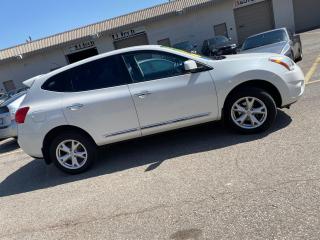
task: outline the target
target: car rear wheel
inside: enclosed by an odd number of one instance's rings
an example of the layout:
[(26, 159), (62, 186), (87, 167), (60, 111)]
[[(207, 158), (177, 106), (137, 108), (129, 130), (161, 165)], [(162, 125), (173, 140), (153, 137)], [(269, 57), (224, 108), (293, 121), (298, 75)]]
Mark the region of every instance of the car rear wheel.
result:
[(92, 165), (96, 157), (96, 147), (94, 143), (89, 139), (85, 136), (76, 132), (67, 132), (59, 135), (55, 138), (50, 145), (50, 157), (58, 168), (67, 173), (72, 174), (77, 174), (82, 173), (89, 169)]
[(233, 129), (246, 134), (259, 133), (267, 130), (271, 127), (275, 120), (277, 114), (277, 110), (275, 102), (271, 96), (267, 92), (263, 90), (258, 88), (251, 88), (243, 88), (236, 92), (228, 98), (224, 110), (224, 116), (227, 123)]

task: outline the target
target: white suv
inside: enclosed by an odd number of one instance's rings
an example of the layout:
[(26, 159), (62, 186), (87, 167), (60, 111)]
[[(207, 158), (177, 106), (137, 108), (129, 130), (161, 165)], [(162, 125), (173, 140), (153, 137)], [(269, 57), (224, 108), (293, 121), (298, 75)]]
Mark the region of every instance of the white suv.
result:
[(297, 101), (304, 91), (304, 76), (300, 68), (289, 58), (273, 54), (248, 54), (223, 57), (212, 59), (161, 46), (142, 46), (119, 50), (93, 57), (27, 81), (27, 85), (32, 86), (16, 115), (18, 126), (18, 141), (24, 151), (35, 158), (44, 158), (47, 164), (54, 162), (61, 170), (73, 174), (80, 173), (88, 169), (96, 159), (96, 147), (112, 143), (202, 123), (223, 119), (234, 129), (247, 133), (256, 133), (269, 129), (276, 118), (277, 108), (287, 107)]

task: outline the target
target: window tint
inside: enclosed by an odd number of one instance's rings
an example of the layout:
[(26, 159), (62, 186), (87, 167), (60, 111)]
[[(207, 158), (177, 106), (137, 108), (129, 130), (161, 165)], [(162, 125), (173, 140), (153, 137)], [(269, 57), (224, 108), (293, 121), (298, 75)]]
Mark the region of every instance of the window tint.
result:
[(68, 70), (53, 77), (48, 80), (43, 86), (44, 89), (52, 91), (65, 92), (73, 92), (86, 91), (104, 88), (114, 87), (116, 86), (128, 84), (130, 78), (122, 60), (119, 56), (113, 56), (101, 59), (100, 59), (87, 63), (81, 65)]
[(64, 71), (66, 72), (62, 72), (54, 76), (49, 79), (43, 84), (42, 89), (51, 91), (60, 92), (70, 92), (72, 91), (72, 87), (69, 75), (68, 76), (69, 71)]
[(184, 62), (189, 59), (168, 53), (153, 51), (140, 51), (142, 52), (137, 52), (130, 54), (125, 55), (125, 60), (130, 73), (132, 77), (135, 82), (141, 82), (170, 77), (184, 74), (186, 73), (184, 69)]

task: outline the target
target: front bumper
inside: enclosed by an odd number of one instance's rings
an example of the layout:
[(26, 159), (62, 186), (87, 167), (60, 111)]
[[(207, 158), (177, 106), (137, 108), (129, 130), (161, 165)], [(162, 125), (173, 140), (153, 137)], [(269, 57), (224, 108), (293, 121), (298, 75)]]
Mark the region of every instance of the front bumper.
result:
[(285, 74), (285, 81), (287, 84), (287, 93), (283, 96), (282, 102), (282, 106), (284, 107), (292, 104), (296, 102), (301, 98), (304, 93), (305, 89), (305, 77), (301, 69), (298, 65), (296, 65), (294, 70), (289, 72)]

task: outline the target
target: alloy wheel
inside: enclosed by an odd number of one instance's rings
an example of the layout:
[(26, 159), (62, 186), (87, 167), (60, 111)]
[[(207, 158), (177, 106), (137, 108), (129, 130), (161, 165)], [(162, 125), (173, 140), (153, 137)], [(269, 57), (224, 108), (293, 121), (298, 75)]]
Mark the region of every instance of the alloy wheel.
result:
[(231, 116), (234, 123), (240, 127), (244, 129), (255, 129), (263, 125), (267, 118), (268, 114), (267, 108), (265, 104), (260, 100), (258, 98), (252, 97), (245, 97), (236, 101), (233, 105), (231, 109)]
[(56, 157), (59, 163), (64, 167), (68, 169), (73, 170), (79, 169), (84, 166), (88, 159), (88, 153), (86, 148), (79, 141), (73, 140), (65, 140), (58, 145), (56, 149)]

